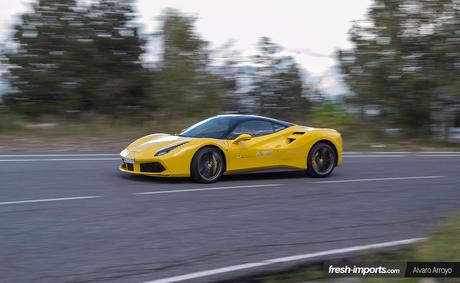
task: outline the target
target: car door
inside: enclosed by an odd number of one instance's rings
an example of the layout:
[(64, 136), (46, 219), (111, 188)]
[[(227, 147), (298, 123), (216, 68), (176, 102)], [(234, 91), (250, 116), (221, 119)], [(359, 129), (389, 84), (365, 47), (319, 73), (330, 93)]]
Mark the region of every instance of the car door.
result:
[[(282, 146), (283, 139), (275, 132), (280, 130), (279, 126), (269, 121), (261, 120), (248, 120), (241, 123), (233, 129), (229, 136), (228, 165), (227, 170), (231, 171), (236, 170), (252, 169), (274, 167), (279, 165), (278, 149)], [(252, 139), (235, 143), (232, 141), (241, 134), (248, 134), (252, 136)]]

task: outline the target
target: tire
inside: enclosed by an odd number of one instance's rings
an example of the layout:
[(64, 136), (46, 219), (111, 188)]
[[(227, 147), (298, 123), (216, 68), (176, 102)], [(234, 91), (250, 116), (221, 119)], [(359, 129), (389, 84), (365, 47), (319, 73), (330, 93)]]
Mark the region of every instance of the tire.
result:
[(320, 178), (326, 177), (330, 175), (333, 171), (335, 167), (336, 163), (336, 154), (334, 149), (328, 144), (323, 142), (319, 142), (312, 147), (308, 155), (307, 160), (307, 167), (306, 174), (311, 177)]
[(219, 180), (224, 173), (225, 163), (224, 158), (219, 150), (213, 147), (208, 146), (201, 149), (196, 152), (192, 160), (190, 169), (191, 173), (191, 178), (195, 181), (201, 183), (213, 183)]

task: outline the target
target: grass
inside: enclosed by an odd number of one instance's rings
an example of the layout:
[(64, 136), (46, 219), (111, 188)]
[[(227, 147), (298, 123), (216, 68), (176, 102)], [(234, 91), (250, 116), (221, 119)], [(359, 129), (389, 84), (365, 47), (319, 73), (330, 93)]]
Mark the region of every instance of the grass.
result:
[(179, 119), (170, 121), (157, 119), (153, 121), (142, 122), (124, 119), (108, 119), (100, 116), (78, 120), (69, 120), (46, 118), (39, 122), (30, 122), (16, 117), (4, 115), (0, 115), (0, 151), (10, 152), (11, 151), (85, 151), (104, 150), (108, 151), (119, 150), (134, 140), (140, 137), (148, 134), (161, 132), (174, 134), (179, 132), (183, 129), (197, 121), (197, 119)]
[(22, 121), (17, 116), (10, 114), (1, 114), (0, 117), (0, 134), (2, 133), (15, 132), (21, 131), (23, 128)]
[[(460, 261), (460, 215), (457, 215), (446, 225), (433, 233), (428, 241), (415, 246), (406, 252), (397, 253), (389, 259), (394, 259), (394, 261), (439, 261), (456, 262)], [(385, 282), (404, 283), (420, 282), (420, 279), (406, 278), (389, 278), (381, 279), (377, 278), (373, 279), (367, 278), (361, 281), (364, 283), (381, 283)], [(437, 282), (460, 282), (460, 278), (445, 278), (443, 279), (437, 279)], [(390, 261), (389, 260), (388, 256), (384, 257), (375, 256), (369, 259), (378, 262)]]
[[(460, 213), (452, 218), (449, 222), (429, 235), (429, 240), (409, 246), (401, 250), (372, 254), (361, 257), (360, 262), (366, 264), (389, 262), (426, 261), (460, 261)], [(284, 283), (307, 282), (312, 280), (326, 282), (332, 281), (336, 282), (337, 279), (328, 279), (321, 265), (312, 265), (314, 266), (303, 267), (287, 273), (258, 279), (258, 282), (269, 283)], [(414, 278), (365, 278), (357, 281), (363, 283), (382, 283), (386, 282), (403, 283), (413, 283), (420, 282), (420, 279)], [(460, 278), (439, 278), (436, 282), (460, 282)]]
[[(12, 114), (2, 113), (0, 117), (0, 150), (7, 151), (70, 150), (117, 150), (137, 138), (154, 132), (176, 133), (200, 120), (199, 118), (183, 118), (167, 119), (158, 116), (154, 120), (141, 122), (121, 118), (111, 119), (100, 116), (89, 116), (76, 120), (57, 119), (53, 117), (42, 117), (40, 122), (30, 122)], [(343, 129), (344, 145), (344, 151), (460, 151), (460, 144), (451, 144), (427, 140), (393, 138), (378, 136), (368, 130), (370, 126), (361, 125)], [(304, 121), (295, 121), (301, 124), (308, 124)]]

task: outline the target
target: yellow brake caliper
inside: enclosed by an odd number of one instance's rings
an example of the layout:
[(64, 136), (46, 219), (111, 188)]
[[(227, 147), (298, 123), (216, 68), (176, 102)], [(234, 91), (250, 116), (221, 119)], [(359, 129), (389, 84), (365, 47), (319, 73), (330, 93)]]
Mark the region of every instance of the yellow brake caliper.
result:
[(214, 155), (212, 155), (213, 161), (213, 175), (215, 175), (217, 171), (218, 166), (218, 162)]
[(315, 169), (319, 168), (318, 167), (318, 163), (317, 165), (316, 159), (319, 153), (318, 154), (318, 150), (314, 155), (312, 159), (312, 164)]

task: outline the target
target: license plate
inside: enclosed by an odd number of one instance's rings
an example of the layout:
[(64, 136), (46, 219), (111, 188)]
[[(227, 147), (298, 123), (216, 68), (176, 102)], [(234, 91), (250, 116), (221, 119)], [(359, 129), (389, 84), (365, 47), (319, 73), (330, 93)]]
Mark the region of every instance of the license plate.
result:
[(124, 160), (122, 161), (128, 164), (134, 164), (135, 162), (135, 160), (134, 159), (126, 158), (121, 158)]

